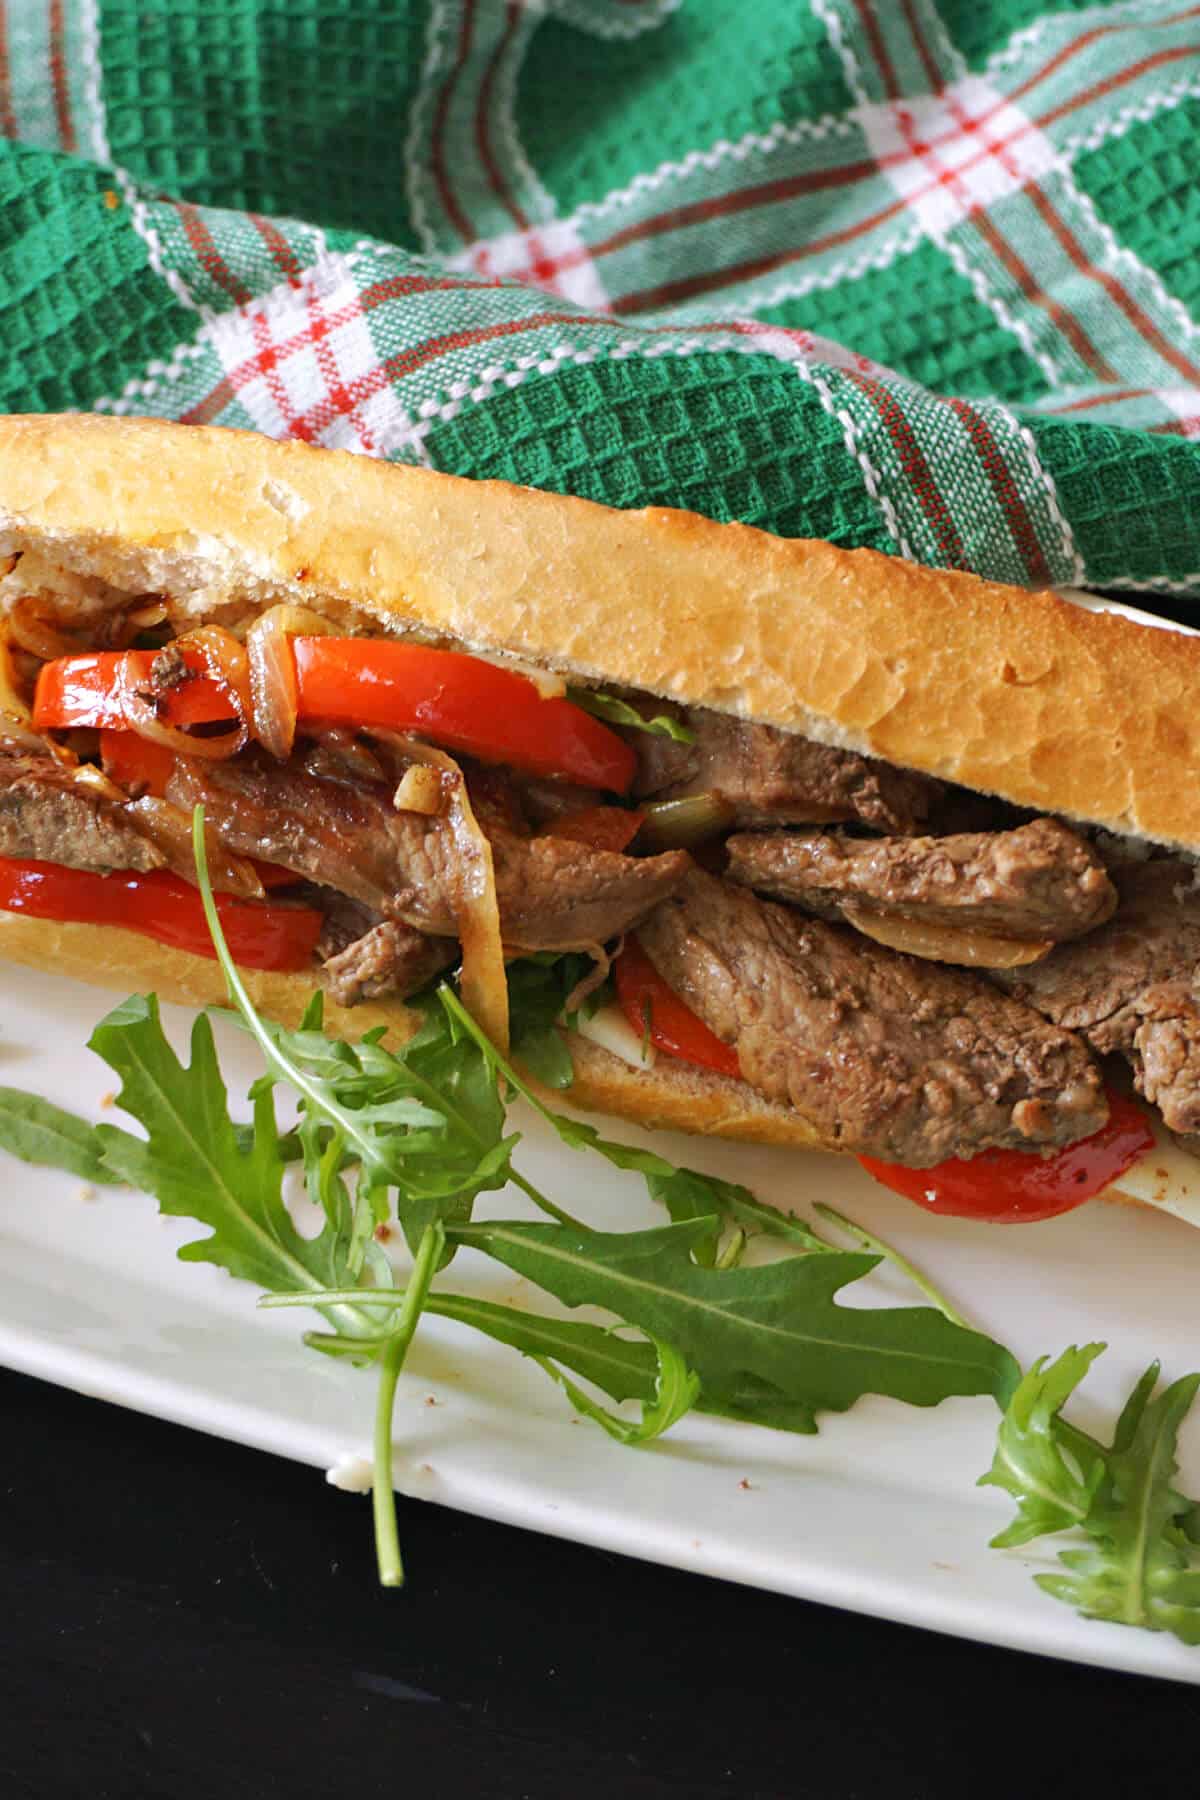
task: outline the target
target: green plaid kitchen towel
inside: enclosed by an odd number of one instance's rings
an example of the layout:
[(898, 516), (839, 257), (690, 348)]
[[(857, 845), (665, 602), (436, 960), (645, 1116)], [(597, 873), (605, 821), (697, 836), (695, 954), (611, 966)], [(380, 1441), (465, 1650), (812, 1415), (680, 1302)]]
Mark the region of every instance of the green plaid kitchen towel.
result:
[(1012, 579), (1200, 594), (1200, 7), (1174, 0), (261, 0), (9, 0), (0, 6), (0, 408), (83, 409), (210, 421), (631, 504), (661, 502)]

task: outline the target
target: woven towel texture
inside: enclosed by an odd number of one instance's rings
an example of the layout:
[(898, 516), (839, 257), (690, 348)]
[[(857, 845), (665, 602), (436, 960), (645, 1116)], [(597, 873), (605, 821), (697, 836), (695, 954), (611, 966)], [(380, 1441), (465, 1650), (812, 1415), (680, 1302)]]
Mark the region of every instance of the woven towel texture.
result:
[(76, 408), (223, 423), (632, 505), (661, 502), (1026, 583), (1087, 583), (1187, 599), (1200, 581), (1200, 6), (1158, 0), (285, 0), (7, 0), (0, 13), (0, 405), (8, 410)]

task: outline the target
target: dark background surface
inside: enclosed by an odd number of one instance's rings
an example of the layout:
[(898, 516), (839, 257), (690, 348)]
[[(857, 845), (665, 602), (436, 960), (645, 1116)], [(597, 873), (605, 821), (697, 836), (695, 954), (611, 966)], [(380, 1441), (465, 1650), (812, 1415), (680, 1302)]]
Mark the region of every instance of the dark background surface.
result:
[(482, 1800), (807, 1795), (817, 1800), (928, 1800), (990, 1790), (986, 1770), (1010, 1793), (1185, 1793), (1194, 1785), (1196, 1689), (1044, 1662), (667, 1571), (409, 1502), (401, 1507), (409, 1587), (386, 1595), (375, 1586), (369, 1504), (325, 1486), (320, 1474), (3, 1372), (0, 1376), (0, 1433), (5, 1463), (0, 1564), (0, 1795), (126, 1800), (471, 1795)]

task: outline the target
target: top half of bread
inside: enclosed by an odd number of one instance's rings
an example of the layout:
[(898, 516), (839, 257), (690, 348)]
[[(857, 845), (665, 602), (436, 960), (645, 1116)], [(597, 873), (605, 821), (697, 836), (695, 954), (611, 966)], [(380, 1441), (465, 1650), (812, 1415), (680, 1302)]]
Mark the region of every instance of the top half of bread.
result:
[(350, 624), (426, 635), (565, 672), (588, 682), (627, 685), (792, 730), (1030, 805), (1158, 841), (1200, 850), (1200, 639), (956, 572), (929, 570), (867, 550), (848, 551), (665, 509), (623, 511), (496, 482), (477, 482), (236, 431), (68, 414), (0, 418), (0, 549), (29, 548), (128, 592), (171, 592), (199, 619), (231, 602), (303, 601)]

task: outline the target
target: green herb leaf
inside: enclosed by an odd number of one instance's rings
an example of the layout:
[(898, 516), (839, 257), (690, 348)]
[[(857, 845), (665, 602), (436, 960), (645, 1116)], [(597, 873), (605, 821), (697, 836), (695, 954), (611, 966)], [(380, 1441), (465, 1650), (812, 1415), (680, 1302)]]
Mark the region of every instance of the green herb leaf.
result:
[[(657, 1359), (652, 1345), (643, 1338), (634, 1340), (618, 1335), (618, 1328), (547, 1316), (463, 1295), (432, 1293), (424, 1311), (465, 1324), (529, 1356), (548, 1358), (570, 1369), (618, 1402), (634, 1398), (648, 1404), (653, 1402)], [(812, 1408), (788, 1400), (768, 1383), (743, 1375), (727, 1394), (711, 1394), (702, 1389), (694, 1408), (699, 1412), (810, 1435), (818, 1429)], [(312, 1304), (315, 1297), (323, 1304), (359, 1301), (374, 1314), (394, 1310), (404, 1301), (400, 1291), (331, 1292), (322, 1295), (280, 1294), (263, 1297), (258, 1304), (266, 1309)], [(361, 1347), (310, 1333), (305, 1340), (329, 1354), (362, 1358)], [(387, 1331), (380, 1326), (372, 1355), (387, 1341)]]
[[(508, 967), (511, 1053), (516, 1060), (545, 1086), (557, 1090), (569, 1088), (574, 1078), (573, 1064), (559, 1028), (571, 994), (594, 966), (591, 958), (574, 952), (557, 955), (515, 959)], [(571, 1017), (590, 1017), (607, 998), (611, 987), (607, 981), (591, 992)]]
[(643, 1404), (642, 1417), (638, 1423), (621, 1419), (598, 1404), (548, 1358), (535, 1355), (531, 1358), (566, 1392), (576, 1410), (596, 1423), (617, 1441), (630, 1445), (646, 1444), (667, 1430), (690, 1410), (697, 1400), (700, 1389), (700, 1378), (689, 1369), (683, 1357), (668, 1345), (652, 1339), (652, 1347), (657, 1359), (653, 1401)]
[(431, 1296), (425, 1310), (471, 1327), (529, 1357), (562, 1364), (618, 1402), (635, 1399), (649, 1404), (653, 1398), (657, 1358), (653, 1346), (643, 1339), (633, 1340), (619, 1336), (612, 1328), (573, 1320), (558, 1319), (467, 1296), (438, 1293)]
[(393, 1473), (393, 1422), (396, 1385), (428, 1296), (430, 1285), (443, 1256), (443, 1226), (436, 1219), (426, 1227), (416, 1252), (413, 1271), (404, 1296), (396, 1327), (381, 1350), (373, 1446), (373, 1509), (378, 1570), (381, 1586), (390, 1587), (403, 1585), (404, 1573), (398, 1538)]
[(670, 1343), (699, 1375), (708, 1399), (732, 1395), (746, 1374), (766, 1384), (769, 1393), (811, 1409), (844, 1410), (865, 1393), (887, 1394), (918, 1405), (931, 1405), (953, 1394), (1000, 1393), (1013, 1380), (1010, 1353), (978, 1334), (961, 1330), (929, 1308), (848, 1309), (833, 1304), (837, 1291), (875, 1268), (878, 1258), (851, 1252), (788, 1259), (753, 1269), (707, 1270), (693, 1261), (692, 1249), (711, 1235), (711, 1221), (701, 1220), (635, 1233), (607, 1233), (520, 1222), (492, 1222), (450, 1226), (447, 1236), (485, 1251), (569, 1305), (600, 1304), (653, 1338)]
[[(665, 1175), (653, 1168), (643, 1170), (650, 1195), (665, 1207), (672, 1221), (678, 1223), (697, 1218), (717, 1216), (722, 1223), (746, 1228), (749, 1232), (778, 1238), (803, 1251), (828, 1251), (835, 1248), (795, 1215), (783, 1212), (758, 1201), (746, 1187), (682, 1167)], [(695, 1260), (708, 1268), (715, 1265), (720, 1232), (715, 1226), (711, 1237), (696, 1244)]]
[(1078, 1528), (1092, 1540), (1086, 1547), (1058, 1553), (1065, 1572), (1035, 1576), (1043, 1590), (1076, 1607), (1085, 1617), (1172, 1633), (1187, 1645), (1200, 1645), (1200, 1576), (1193, 1533), (1198, 1506), (1174, 1487), (1178, 1431), (1200, 1388), (1200, 1373), (1182, 1377), (1156, 1395), (1159, 1367), (1155, 1362), (1137, 1381), (1118, 1419), (1111, 1446), (1104, 1446), (1062, 1417), (1062, 1409), (1105, 1346), (1095, 1344), (1067, 1350), (1051, 1365), (1041, 1357), (1018, 1387), (1001, 1427), (995, 1462), (981, 1484), (999, 1485), (1018, 1500), (1018, 1515), (1012, 1526), (991, 1541), (998, 1547), (1022, 1545), (1043, 1534)]
[(1180, 1527), (1180, 1517), (1193, 1506), (1173, 1489), (1178, 1431), (1200, 1387), (1200, 1372), (1181, 1378), (1139, 1406), (1135, 1425), (1122, 1448), (1115, 1445), (1107, 1458), (1107, 1480), (1101, 1486), (1083, 1527), (1095, 1542), (1087, 1548), (1059, 1553), (1067, 1574), (1035, 1577), (1042, 1589), (1075, 1606), (1086, 1617), (1171, 1633), (1187, 1645), (1200, 1645), (1200, 1567), (1194, 1567), (1190, 1543)]
[(1105, 1346), (1095, 1342), (1081, 1348), (1071, 1347), (1047, 1367), (1048, 1358), (1039, 1358), (1017, 1386), (998, 1431), (997, 1448), (992, 1466), (978, 1484), (1001, 1487), (1018, 1501), (1018, 1515), (1012, 1524), (990, 1541), (995, 1548), (1021, 1546), (1039, 1536), (1082, 1524), (1088, 1517), (1097, 1488), (1104, 1477), (1104, 1461), (1099, 1455), (1087, 1455), (1082, 1462), (1075, 1450), (1064, 1449), (1058, 1415)]
[(680, 743), (691, 744), (695, 742), (695, 731), (664, 713), (647, 719), (627, 702), (615, 696), (598, 691), (573, 688), (568, 690), (568, 698), (583, 710), (610, 723), (666, 737)]
[(41, 1097), (9, 1087), (0, 1087), (0, 1147), (26, 1163), (60, 1169), (95, 1185), (116, 1185), (120, 1178), (104, 1165), (102, 1150), (91, 1123), (56, 1106)]
[[(190, 1066), (182, 1065), (162, 1030), (156, 996), (133, 996), (107, 1015), (93, 1032), (89, 1045), (121, 1078), (117, 1104), (144, 1128), (144, 1139), (108, 1124), (95, 1128), (108, 1174), (155, 1196), (163, 1213), (193, 1219), (210, 1228), (211, 1235), (183, 1246), (178, 1254), (183, 1261), (209, 1261), (264, 1288), (313, 1291), (350, 1285), (344, 1232), (328, 1222), (316, 1237), (303, 1238), (295, 1228), (281, 1197), (282, 1165), (271, 1095), (260, 1091), (255, 1101), (253, 1136), (249, 1151), (242, 1150), (229, 1117), (227, 1091), (220, 1074), (209, 1019), (201, 1014), (193, 1024)], [(352, 1307), (344, 1305), (326, 1310), (332, 1324), (351, 1335), (373, 1331), (373, 1322)]]
[(653, 1170), (644, 1177), (651, 1196), (665, 1207), (672, 1222), (678, 1225), (702, 1221), (705, 1228), (693, 1243), (692, 1254), (697, 1265), (713, 1268), (717, 1261), (725, 1212), (717, 1203), (713, 1189), (721, 1185), (682, 1167), (666, 1176)]
[[(387, 1217), (387, 1188), (400, 1189), (399, 1217), (414, 1255), (432, 1221), (445, 1217), (467, 1218), (476, 1193), (507, 1184), (512, 1143), (500, 1140), (504, 1108), (490, 1081), (488, 1064), (459, 1054), (435, 1007), (428, 1008), (425, 1024), (400, 1056), (386, 1051), (372, 1032), (354, 1046), (323, 1036), (321, 999), (315, 997), (299, 1030), (290, 1031), (258, 1017), (226, 945), (208, 878), (202, 806), (193, 815), (193, 841), (204, 913), (230, 996), (247, 1029), (262, 1051), (269, 1069), (253, 1091), (260, 1094), (281, 1080), (297, 1091), (306, 1121), (330, 1126), (336, 1138), (338, 1170), (352, 1163), (358, 1167), (347, 1256), (347, 1274), (355, 1279), (366, 1263), (372, 1227)], [(311, 1144), (306, 1149), (306, 1165), (311, 1180), (314, 1165)], [(327, 1207), (332, 1189), (315, 1193)]]

